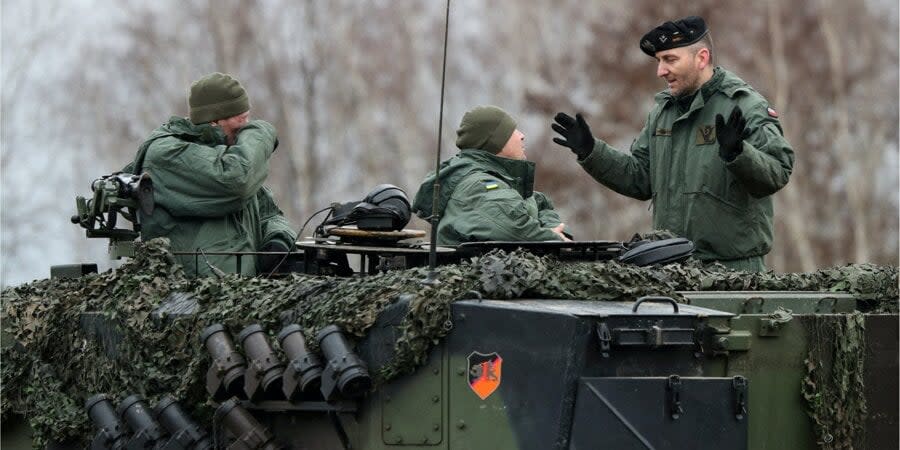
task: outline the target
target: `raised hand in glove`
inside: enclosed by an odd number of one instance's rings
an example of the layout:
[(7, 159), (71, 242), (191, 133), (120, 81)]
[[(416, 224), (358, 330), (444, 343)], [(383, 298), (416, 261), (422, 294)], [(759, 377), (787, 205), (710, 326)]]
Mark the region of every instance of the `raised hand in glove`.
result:
[[(258, 274), (267, 274), (274, 271), (286, 271), (288, 267), (287, 259), (285, 254), (260, 254), (257, 259), (258, 265)], [(282, 242), (273, 240), (266, 243), (260, 250), (262, 252), (277, 252), (284, 253), (288, 252), (288, 249)]]
[(719, 154), (722, 159), (727, 162), (733, 161), (737, 156), (741, 154), (743, 149), (742, 144), (743, 140), (748, 136), (748, 131), (746, 128), (746, 122), (739, 107), (735, 106), (732, 111), (727, 122), (726, 122), (721, 114), (716, 114), (716, 135), (719, 145)]
[(577, 155), (578, 159), (584, 159), (590, 154), (594, 147), (595, 141), (589, 127), (579, 112), (574, 119), (570, 116), (561, 112), (554, 117), (555, 123), (551, 124), (551, 128), (562, 136), (562, 138), (553, 138), (554, 142), (562, 146), (568, 147), (571, 151)]

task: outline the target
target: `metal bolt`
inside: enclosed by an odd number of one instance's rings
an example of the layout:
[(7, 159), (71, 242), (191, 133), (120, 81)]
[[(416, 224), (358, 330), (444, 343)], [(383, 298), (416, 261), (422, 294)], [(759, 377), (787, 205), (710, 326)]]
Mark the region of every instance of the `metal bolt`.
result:
[(440, 370), (438, 368), (434, 368), (432, 371), (432, 372), (434, 375), (438, 375), (440, 374)]
[(438, 395), (432, 397), (432, 402), (434, 403), (438, 403), (440, 399)]
[(386, 402), (390, 402), (391, 400), (391, 396), (389, 395), (385, 395), (385, 397), (384, 401)]
[(440, 429), (440, 425), (438, 424), (434, 424), (432, 428), (434, 432), (435, 431), (439, 431)]
[(458, 368), (457, 370), (457, 374), (461, 376), (464, 375), (466, 371), (465, 368)]
[(465, 422), (462, 420), (460, 420), (457, 425), (457, 428), (461, 430), (465, 428), (466, 426)]
[(387, 431), (391, 430), (392, 427), (391, 424), (387, 423), (389, 424), (386, 424), (384, 428), (385, 428), (386, 432)]

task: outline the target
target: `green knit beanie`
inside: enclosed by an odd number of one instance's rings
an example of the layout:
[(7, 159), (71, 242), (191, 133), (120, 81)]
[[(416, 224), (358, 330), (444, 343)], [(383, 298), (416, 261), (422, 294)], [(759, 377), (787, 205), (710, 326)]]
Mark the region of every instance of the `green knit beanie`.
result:
[(495, 154), (499, 153), (517, 127), (516, 121), (506, 112), (495, 106), (479, 106), (465, 113), (457, 131), (456, 146), (460, 149), (480, 149)]
[(205, 76), (196, 81), (191, 85), (189, 97), (190, 120), (195, 124), (202, 124), (239, 115), (250, 110), (249, 99), (245, 90), (238, 81), (229, 75), (216, 72)]

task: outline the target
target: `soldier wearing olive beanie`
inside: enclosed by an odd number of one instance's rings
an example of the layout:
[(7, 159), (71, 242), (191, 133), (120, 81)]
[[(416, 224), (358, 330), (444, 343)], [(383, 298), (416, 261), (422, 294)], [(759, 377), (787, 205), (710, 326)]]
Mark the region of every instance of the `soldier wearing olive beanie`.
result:
[(516, 121), (505, 111), (495, 106), (480, 106), (466, 112), (457, 131), (457, 139), (456, 144), (459, 149), (477, 149), (486, 151), (493, 154), (499, 153), (507, 142), (517, 126)]
[[(191, 85), (188, 95), (189, 118), (175, 116), (151, 133), (140, 147), (134, 161), (124, 168), (124, 172), (149, 175), (153, 182), (155, 208), (151, 214), (141, 214), (141, 240), (167, 237), (172, 251), (182, 253), (174, 257), (189, 276), (213, 276), (223, 272), (247, 275), (267, 274), (283, 266), (284, 255), (293, 245), (296, 234), (276, 204), (272, 192), (264, 185), (269, 169), (269, 161), (277, 144), (276, 129), (264, 120), (249, 120), (250, 103), (246, 91), (236, 79), (229, 75), (217, 72), (203, 76)], [(233, 257), (231, 253), (264, 252), (256, 257)]]
[[(479, 106), (465, 113), (457, 130), (456, 146), (460, 149), (459, 153), (441, 164), (439, 175), (435, 172), (429, 173), (419, 188), (412, 205), (413, 211), (425, 220), (436, 214), (440, 218), (437, 229), (437, 240), (439, 245), (457, 245), (464, 242), (487, 241), (554, 241), (567, 239), (563, 232), (565, 227), (547, 195), (533, 190), (535, 163), (525, 159), (524, 135), (517, 127), (516, 121), (505, 111), (495, 106)], [(433, 211), (436, 176), (440, 186), (437, 209)]]
[(189, 96), (190, 120), (195, 124), (208, 123), (242, 114), (250, 109), (250, 103), (246, 91), (238, 81), (229, 75), (216, 72), (205, 76), (191, 84)]

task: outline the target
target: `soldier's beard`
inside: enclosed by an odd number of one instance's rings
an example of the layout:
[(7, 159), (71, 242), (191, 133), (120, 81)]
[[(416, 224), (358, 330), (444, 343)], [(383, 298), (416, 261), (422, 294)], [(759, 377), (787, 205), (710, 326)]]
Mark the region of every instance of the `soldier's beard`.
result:
[(671, 92), (671, 94), (677, 97), (683, 97), (692, 95), (698, 91), (701, 86), (699, 73), (688, 75), (682, 77), (683, 82), (682, 84), (682, 88), (675, 92)]

